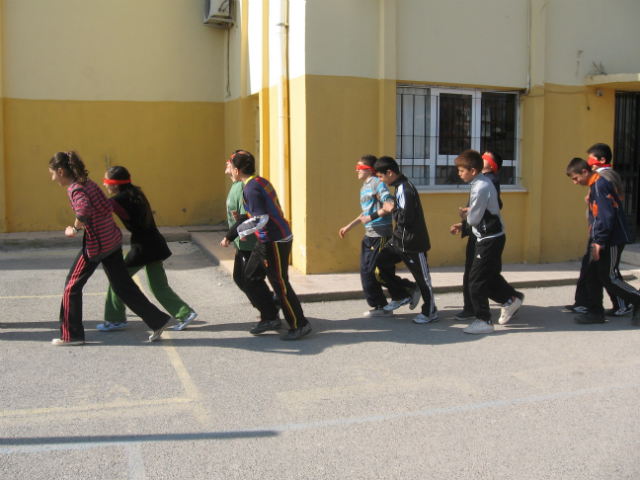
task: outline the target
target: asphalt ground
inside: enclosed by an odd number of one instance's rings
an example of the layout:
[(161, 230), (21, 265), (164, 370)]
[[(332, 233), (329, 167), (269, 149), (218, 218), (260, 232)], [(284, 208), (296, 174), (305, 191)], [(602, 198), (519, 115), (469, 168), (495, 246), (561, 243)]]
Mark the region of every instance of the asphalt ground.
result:
[(600, 479), (640, 478), (640, 328), (630, 326), (630, 316), (612, 319), (603, 325), (582, 326), (559, 309), (573, 298), (573, 287), (526, 289), (525, 305), (512, 321), (487, 337), (463, 334), (464, 325), (451, 319), (461, 308), (461, 294), (437, 295), (442, 321), (429, 325), (413, 325), (407, 306), (392, 318), (363, 319), (363, 300), (303, 304), (315, 333), (299, 342), (281, 342), (275, 332), (256, 337), (247, 334), (257, 314), (228, 277), (191, 244), (170, 243), (174, 255), (165, 263), (171, 286), (200, 314), (188, 329), (181, 332), (167, 331), (158, 343), (148, 344), (146, 326), (132, 315), (128, 329), (104, 334), (94, 328), (101, 322), (107, 281), (99, 269), (85, 287), (84, 310), (87, 344), (80, 347), (52, 347), (49, 341), (59, 335), (57, 319), (64, 281), (76, 250), (8, 250), (0, 253), (0, 478), (5, 479), (412, 479)]

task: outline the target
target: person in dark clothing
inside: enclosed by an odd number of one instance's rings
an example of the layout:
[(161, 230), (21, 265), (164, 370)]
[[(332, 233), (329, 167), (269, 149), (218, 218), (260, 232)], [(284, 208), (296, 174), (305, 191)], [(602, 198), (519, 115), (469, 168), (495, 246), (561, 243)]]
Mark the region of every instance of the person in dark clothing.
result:
[(576, 317), (575, 322), (584, 324), (605, 323), (603, 303), (603, 287), (613, 294), (634, 305), (632, 325), (640, 325), (640, 293), (633, 287), (617, 277), (614, 273), (618, 270), (621, 255), (625, 245), (632, 240), (622, 202), (613, 184), (592, 170), (587, 161), (580, 158), (574, 158), (567, 167), (567, 174), (575, 184), (589, 187), (589, 250), (591, 260), (588, 264), (586, 273), (588, 301), (587, 307), (588, 311)]
[[(413, 323), (424, 324), (439, 320), (439, 315), (435, 304), (433, 288), (427, 261), (427, 253), (431, 246), (428, 232), (419, 195), (414, 185), (400, 171), (397, 163), (392, 157), (384, 156), (375, 161), (374, 168), (379, 179), (387, 185), (395, 187), (395, 202), (384, 202), (382, 209), (392, 214), (396, 224), (391, 239), (380, 252), (376, 261), (381, 284), (387, 288), (392, 300), (384, 309), (391, 312), (408, 303), (412, 310), (418, 305), (421, 294), (423, 299), (422, 312), (413, 319)], [(396, 265), (403, 261), (414, 277), (416, 282), (401, 278), (396, 273)]]
[[(131, 183), (131, 177), (126, 167), (114, 166), (108, 169), (103, 180), (104, 185), (108, 192), (112, 196), (109, 200), (114, 211), (131, 234), (131, 248), (123, 261), (131, 277), (144, 267), (151, 292), (170, 315), (178, 320), (178, 324), (174, 326), (174, 330), (182, 330), (197, 317), (197, 313), (178, 296), (169, 286), (163, 262), (172, 255), (165, 239), (159, 231), (155, 223), (150, 205), (142, 190)], [(125, 305), (109, 285), (105, 305), (105, 322), (96, 327), (102, 331), (114, 331), (127, 327)]]

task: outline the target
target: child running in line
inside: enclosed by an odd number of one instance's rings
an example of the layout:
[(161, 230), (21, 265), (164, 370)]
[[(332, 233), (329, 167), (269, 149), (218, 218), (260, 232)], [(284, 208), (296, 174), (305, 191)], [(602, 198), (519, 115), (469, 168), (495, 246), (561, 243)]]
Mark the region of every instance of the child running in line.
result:
[(160, 338), (171, 317), (154, 306), (139, 289), (127, 271), (122, 254), (122, 235), (113, 218), (111, 204), (99, 186), (88, 178), (88, 173), (81, 159), (75, 151), (56, 153), (49, 162), (49, 170), (52, 180), (67, 188), (67, 193), (76, 216), (72, 225), (65, 228), (65, 236), (73, 237), (84, 227), (83, 246), (76, 258), (67, 277), (60, 312), (61, 338), (52, 340), (52, 344), (58, 346), (84, 345), (85, 335), (82, 319), (82, 289), (101, 262), (111, 285), (116, 293), (154, 332), (148, 339), (152, 342)]
[[(169, 286), (163, 262), (172, 255), (166, 241), (156, 226), (151, 207), (146, 197), (140, 188), (131, 183), (131, 177), (126, 167), (114, 166), (108, 169), (103, 180), (108, 193), (112, 196), (109, 200), (114, 211), (131, 233), (131, 249), (123, 260), (131, 277), (144, 267), (150, 290), (166, 311), (180, 322), (174, 326), (174, 330), (182, 330), (197, 317), (197, 313), (178, 296)], [(125, 303), (115, 294), (111, 284), (107, 292), (105, 307), (105, 322), (96, 327), (100, 330), (106, 332), (125, 328), (127, 325)]]
[[(619, 174), (611, 168), (612, 156), (612, 152), (609, 146), (603, 143), (596, 143), (586, 151), (589, 154), (588, 163), (591, 169), (610, 182), (622, 200), (623, 196), (622, 180)], [(583, 257), (578, 281), (576, 286), (575, 297), (575, 301), (573, 305), (567, 305), (563, 311), (569, 313), (587, 313), (587, 308), (588, 298), (587, 291), (586, 272), (591, 259), (590, 248), (588, 243), (585, 255)], [(618, 297), (611, 292), (607, 291), (614, 308), (605, 311), (605, 316), (611, 316), (616, 317), (621, 316), (633, 311), (633, 305), (626, 303), (623, 299)], [(616, 278), (622, 281), (622, 276), (619, 270), (615, 270)], [(585, 199), (588, 205), (589, 201), (589, 195)]]
[(381, 207), (386, 202), (393, 203), (393, 199), (385, 183), (378, 180), (373, 166), (378, 158), (372, 155), (363, 155), (356, 164), (357, 179), (365, 181), (360, 191), (360, 201), (362, 212), (357, 218), (339, 231), (340, 238), (344, 238), (345, 234), (357, 225), (362, 223), (365, 227), (365, 235), (361, 244), (360, 274), (362, 286), (368, 305), (373, 308), (364, 313), (364, 317), (381, 316), (391, 316), (394, 312), (383, 309), (388, 303), (379, 281), (376, 266), (376, 260), (379, 254), (391, 237), (393, 230), (392, 216)]
[[(465, 150), (455, 160), (460, 178), (471, 186), (469, 204), (468, 208), (460, 209), (460, 218), (472, 227), (472, 232), (477, 238), (474, 248), (473, 262), (469, 272), (469, 291), (476, 320), (462, 331), (471, 334), (485, 334), (494, 333), (495, 329), (492, 322), (489, 304), (489, 298), (505, 300), (500, 319), (501, 324), (508, 322), (521, 306), (524, 295), (514, 290), (501, 275), (502, 263), (502, 255), (506, 240), (496, 189), (491, 180), (482, 174), (484, 164), (482, 156), (476, 150)], [(459, 223), (451, 228), (452, 233), (460, 233)]]
[[(458, 321), (476, 320), (473, 305), (469, 291), (469, 275), (474, 259), (475, 246), (477, 242), (477, 238), (465, 220), (452, 226), (450, 232), (455, 235), (461, 233), (463, 238), (468, 237), (466, 252), (465, 268), (463, 278), (463, 298), (464, 302), (463, 311), (455, 315), (454, 319)], [(503, 160), (499, 154), (491, 151), (487, 151), (482, 155), (483, 163), (482, 174), (491, 181), (496, 190), (500, 211), (503, 206), (500, 196), (500, 182), (497, 176), (498, 172), (502, 166)], [(512, 294), (504, 298), (496, 298), (490, 297), (490, 299), (502, 305), (502, 310), (499, 322), (501, 324), (507, 323), (510, 318), (509, 313), (510, 309), (510, 305), (513, 301)], [(524, 294), (515, 293), (517, 299), (521, 294), (524, 299)], [(468, 211), (469, 205), (468, 203), (465, 210)]]
[(567, 167), (567, 174), (575, 184), (590, 187), (589, 196), (589, 248), (591, 260), (588, 264), (586, 273), (588, 312), (574, 318), (577, 323), (588, 324), (605, 323), (603, 303), (603, 288), (634, 306), (632, 325), (640, 325), (640, 292), (616, 276), (622, 252), (625, 245), (633, 240), (630, 233), (622, 203), (618, 194), (612, 183), (601, 177), (599, 173), (592, 171), (587, 161), (580, 158), (574, 158)]
[(243, 283), (245, 291), (251, 302), (260, 312), (261, 321), (249, 331), (254, 335), (277, 329), (282, 325), (278, 315), (278, 308), (264, 280), (266, 266), (266, 274), (276, 294), (290, 330), (279, 338), (286, 341), (297, 340), (311, 333), (312, 327), (305, 317), (299, 301), (288, 280), (288, 263), (293, 237), (288, 222), (284, 219), (276, 192), (268, 180), (256, 175), (255, 170), (255, 159), (251, 153), (244, 151), (235, 151), (231, 158), (234, 174), (244, 182), (243, 198), (247, 216), (242, 215), (226, 235), (227, 240), (232, 241), (239, 235), (242, 239), (254, 233), (258, 236), (258, 241), (246, 264)]
[[(392, 300), (384, 309), (390, 312), (406, 304), (412, 309), (418, 305), (421, 293), (424, 301), (421, 313), (413, 318), (413, 323), (426, 324), (439, 320), (439, 315), (435, 303), (430, 274), (427, 262), (427, 252), (430, 248), (430, 241), (419, 195), (414, 185), (400, 171), (397, 163), (392, 157), (384, 156), (378, 159), (374, 165), (377, 177), (388, 186), (395, 186), (395, 202), (384, 202), (382, 209), (392, 213), (396, 224), (391, 240), (387, 243), (378, 256), (376, 263), (381, 281), (390, 293)], [(404, 262), (416, 280), (416, 283), (396, 275), (396, 264)]]

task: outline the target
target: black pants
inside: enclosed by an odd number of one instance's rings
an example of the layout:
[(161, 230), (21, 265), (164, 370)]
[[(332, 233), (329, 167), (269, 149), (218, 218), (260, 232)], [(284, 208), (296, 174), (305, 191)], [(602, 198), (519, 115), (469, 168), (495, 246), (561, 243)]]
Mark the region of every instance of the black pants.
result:
[[(588, 305), (587, 280), (586, 272), (590, 261), (591, 249), (590, 243), (588, 243), (586, 252), (582, 260), (581, 268), (579, 278), (576, 286), (575, 299), (574, 305), (585, 307)], [(606, 289), (615, 310), (627, 308), (627, 303), (622, 298), (618, 297), (609, 290)], [(623, 280), (622, 276), (618, 268), (616, 268), (615, 273), (616, 278), (621, 281)]]
[[(378, 256), (375, 264), (378, 269), (381, 282), (388, 290), (392, 300), (401, 300), (407, 298), (411, 293), (415, 287), (416, 283), (420, 289), (423, 299), (422, 312), (425, 316), (430, 316), (436, 309), (430, 274), (427, 262), (427, 254), (420, 252), (403, 252), (398, 249), (391, 243), (387, 243)], [(403, 261), (417, 281), (415, 283), (396, 275), (396, 265)]]
[(469, 272), (469, 292), (473, 307), (473, 311), (477, 319), (487, 321), (491, 319), (489, 304), (489, 298), (498, 299), (499, 303), (504, 303), (516, 295), (516, 291), (508, 283), (501, 274), (502, 264), (502, 255), (506, 241), (506, 235), (501, 235), (497, 237), (488, 238), (475, 242), (473, 263)]
[(245, 292), (244, 283), (244, 272), (246, 265), (246, 263), (251, 255), (251, 251), (236, 249), (233, 272), (233, 279), (235, 283), (241, 291)]
[(379, 280), (379, 275), (376, 266), (376, 260), (379, 254), (386, 244), (389, 239), (388, 237), (373, 237), (365, 236), (362, 241), (361, 247), (360, 270), (361, 281), (366, 300), (369, 306), (374, 307), (384, 307), (388, 303)]
[(280, 303), (285, 319), (292, 329), (305, 326), (308, 322), (305, 317), (298, 299), (288, 280), (288, 262), (292, 245), (292, 241), (286, 242), (257, 242), (247, 262), (244, 274), (244, 282), (245, 292), (254, 307), (260, 311), (262, 320), (269, 320), (277, 318), (278, 310), (272, 294), (265, 281), (265, 273)]
[(624, 248), (624, 244), (611, 247), (603, 247), (600, 251), (600, 259), (597, 261), (591, 261), (588, 263), (586, 276), (588, 300), (587, 306), (589, 313), (600, 314), (604, 314), (603, 301), (603, 287), (616, 296), (637, 307), (640, 307), (640, 293), (632, 286), (617, 277), (616, 271), (618, 271), (620, 259)]
[(157, 330), (170, 320), (170, 316), (154, 306), (140, 290), (132, 278), (124, 264), (122, 249), (119, 248), (111, 254), (98, 262), (88, 261), (82, 249), (78, 254), (67, 276), (60, 312), (61, 336), (63, 341), (85, 340), (85, 335), (82, 320), (82, 291), (85, 284), (97, 268), (100, 263), (102, 263), (104, 271), (115, 294), (137, 315), (153, 330)]
[[(468, 238), (466, 250), (465, 267), (463, 278), (463, 287), (464, 311), (474, 313), (474, 309), (469, 288), (469, 274), (475, 258), (475, 249), (477, 242), (477, 237), (472, 233)], [(512, 298), (512, 293), (505, 290), (493, 291), (490, 288), (489, 293), (489, 299), (502, 305)]]

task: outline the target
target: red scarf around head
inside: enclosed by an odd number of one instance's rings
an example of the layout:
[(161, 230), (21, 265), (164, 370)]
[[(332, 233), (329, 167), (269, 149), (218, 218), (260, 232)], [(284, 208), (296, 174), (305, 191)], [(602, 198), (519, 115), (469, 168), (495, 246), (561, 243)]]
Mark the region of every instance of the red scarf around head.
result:
[(107, 185), (118, 185), (131, 183), (131, 179), (121, 180), (109, 179), (105, 177), (104, 179), (103, 177), (103, 183)]
[(498, 166), (494, 160), (490, 155), (486, 154), (482, 156), (483, 160), (486, 160), (489, 164), (494, 174), (496, 174), (498, 170)]
[(373, 168), (369, 166), (363, 165), (358, 164), (357, 166), (356, 164), (356, 170), (369, 170), (374, 174), (376, 173), (374, 169)]
[(611, 164), (599, 162), (601, 161), (595, 157), (590, 155), (588, 159), (588, 164), (591, 166), (595, 166), (598, 168), (611, 168)]

